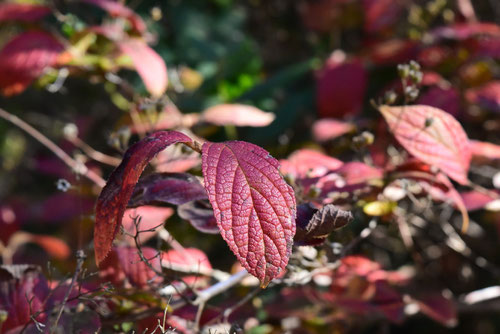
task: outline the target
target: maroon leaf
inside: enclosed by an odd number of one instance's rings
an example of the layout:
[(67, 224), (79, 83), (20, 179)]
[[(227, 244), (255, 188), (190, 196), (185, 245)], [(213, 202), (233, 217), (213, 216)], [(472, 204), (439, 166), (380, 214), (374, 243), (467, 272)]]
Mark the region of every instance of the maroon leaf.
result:
[(308, 204), (302, 204), (297, 207), (297, 231), (294, 238), (295, 245), (318, 245), (324, 242), (330, 233), (345, 226), (353, 220), (352, 212), (342, 210), (332, 204), (329, 204), (318, 210)]
[(109, 13), (110, 16), (115, 17), (119, 17), (127, 19), (130, 23), (133, 29), (142, 34), (142, 33), (146, 32), (147, 27), (141, 17), (128, 7), (124, 6), (121, 2), (109, 0), (81, 0), (83, 2), (97, 6)]
[(218, 125), (232, 125), (239, 126), (260, 127), (264, 127), (270, 124), (275, 119), (275, 115), (273, 113), (265, 112), (255, 107), (249, 105), (235, 104), (220, 104), (207, 109), (202, 114), (202, 119), (207, 122)]
[(160, 151), (172, 144), (180, 142), (188, 143), (193, 142), (189, 137), (179, 132), (171, 131), (163, 131), (154, 133), (133, 145), (126, 151), (122, 163), (113, 171), (106, 185), (103, 189), (97, 201), (96, 210), (96, 222), (94, 232), (94, 243), (96, 260), (97, 264), (101, 263), (111, 249), (113, 240), (121, 225), (122, 218), (135, 186), (142, 172), (150, 160)]
[(16, 3), (4, 3), (0, 5), (0, 22), (7, 21), (13, 21), (32, 22), (40, 19), (51, 13), (50, 12), (50, 8), (46, 6), (30, 4)]
[(299, 178), (312, 177), (317, 177), (325, 175), (330, 171), (335, 170), (342, 166), (343, 162), (334, 158), (317, 151), (309, 149), (300, 149), (291, 154), (288, 159), (280, 161), (281, 165), (280, 171), (284, 174), (289, 174)]
[(443, 110), (455, 117), (458, 117), (460, 112), (460, 98), (459, 94), (457, 90), (451, 87), (447, 88), (443, 88), (437, 86), (429, 88), (423, 95), (421, 95), (417, 101), (419, 104), (432, 106)]
[(379, 109), (389, 125), (391, 131), (402, 146), (411, 154), (420, 160), (428, 164), (438, 167), (448, 176), (461, 184), (467, 184), (468, 180), (467, 176), (471, 158), (471, 152), (468, 139), (466, 134), (459, 122), (454, 119), (451, 115), (439, 109), (433, 107), (422, 105), (413, 105), (415, 106), (397, 107), (381, 106)]
[(202, 148), (202, 168), (205, 181), (205, 186), (222, 236), (245, 269), (260, 280), (262, 287), (266, 287), (272, 279), (285, 269), (290, 255), (295, 231), (295, 198), (293, 189), (284, 181), (278, 170), (279, 164), (267, 151), (255, 145), (245, 142), (232, 141), (223, 143), (214, 143), (206, 142)]
[(319, 113), (321, 117), (343, 118), (346, 114), (355, 114), (359, 112), (362, 106), (367, 80), (367, 76), (362, 64), (358, 61), (345, 62), (342, 60), (336, 60), (333, 55), (324, 68), (320, 73), (317, 82), (317, 96), (316, 96)]
[(492, 81), (478, 88), (470, 89), (466, 91), (466, 98), (469, 103), (476, 104), (483, 108), (498, 112), (500, 112), (500, 81)]
[(117, 247), (116, 250), (121, 267), (126, 277), (132, 285), (142, 288), (147, 286), (150, 282), (159, 280), (160, 278), (155, 272), (161, 272), (160, 257), (157, 250), (149, 247), (141, 247), (141, 251), (144, 257), (150, 264), (154, 271), (144, 262), (140, 258), (137, 247)]
[[(31, 316), (36, 314), (43, 309), (44, 303), (50, 292), (47, 282), (41, 273), (38, 267), (30, 265), (2, 265), (0, 268), (0, 310), (4, 310), (8, 313), (6, 321), (2, 324), (0, 322), (0, 331), (5, 332), (19, 326), (23, 326), (31, 321)], [(46, 314), (42, 313), (36, 316), (37, 321), (43, 321)]]
[(182, 218), (190, 222), (191, 225), (200, 232), (212, 234), (217, 234), (220, 232), (214, 214), (212, 207), (208, 201), (192, 201), (179, 206), (178, 209), (178, 215)]
[(456, 325), (458, 320), (457, 317), (457, 311), (455, 306), (453, 302), (449, 299), (437, 294), (425, 296), (414, 300), (418, 305), (421, 312), (433, 319), (441, 323), (446, 326), (452, 327)]
[(207, 197), (205, 189), (197, 179), (190, 174), (184, 173), (160, 173), (149, 175), (141, 179), (136, 185), (131, 199), (128, 206), (133, 207), (157, 203), (165, 203), (179, 205), (195, 200), (206, 199)]
[(58, 59), (64, 49), (63, 45), (52, 36), (47, 33), (39, 31), (23, 32), (8, 42), (0, 52), (0, 89), (1, 93), (8, 96), (22, 92), (31, 82), (42, 74), (45, 68), (54, 66), (58, 63)]
[(333, 119), (322, 119), (315, 122), (312, 129), (313, 135), (316, 140), (320, 142), (331, 140), (353, 131), (355, 128), (353, 124)]
[(166, 91), (168, 84), (168, 80), (167, 69), (165, 63), (161, 57), (141, 39), (136, 39), (132, 38), (127, 40), (118, 42), (119, 49), (131, 58), (135, 68), (142, 79), (148, 91), (154, 96), (161, 96)]

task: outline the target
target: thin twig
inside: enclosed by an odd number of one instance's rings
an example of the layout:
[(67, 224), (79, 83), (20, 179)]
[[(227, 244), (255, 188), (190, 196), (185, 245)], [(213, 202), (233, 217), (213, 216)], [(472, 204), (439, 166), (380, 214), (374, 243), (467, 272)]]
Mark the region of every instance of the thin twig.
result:
[(67, 136), (66, 138), (72, 143), (79, 148), (88, 156), (92, 159), (101, 163), (116, 167), (121, 163), (121, 159), (111, 156), (105, 154), (94, 149), (78, 137)]
[(0, 117), (14, 124), (37, 140), (51, 151), (75, 172), (86, 177), (100, 187), (105, 187), (106, 181), (83, 164), (75, 160), (49, 139), (37, 130), (27, 123), (16, 116), (9, 113), (3, 109), (0, 108)]

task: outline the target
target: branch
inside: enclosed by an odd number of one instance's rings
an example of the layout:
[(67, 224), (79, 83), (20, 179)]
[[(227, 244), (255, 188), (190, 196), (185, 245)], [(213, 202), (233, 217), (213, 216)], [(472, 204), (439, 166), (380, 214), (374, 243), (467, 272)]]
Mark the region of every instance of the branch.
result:
[(26, 132), (50, 150), (68, 166), (78, 174), (80, 174), (86, 177), (100, 187), (105, 187), (106, 181), (94, 172), (86, 167), (85, 165), (75, 160), (49, 139), (37, 130), (27, 123), (16, 116), (11, 114), (0, 108), (0, 117), (10, 122)]

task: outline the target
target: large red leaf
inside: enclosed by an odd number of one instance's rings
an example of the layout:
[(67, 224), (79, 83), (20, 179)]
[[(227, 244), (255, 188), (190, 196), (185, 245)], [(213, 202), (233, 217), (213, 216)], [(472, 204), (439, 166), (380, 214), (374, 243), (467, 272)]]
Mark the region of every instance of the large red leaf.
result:
[(148, 91), (155, 96), (161, 96), (167, 88), (168, 84), (168, 80), (167, 69), (165, 63), (161, 57), (141, 39), (132, 38), (118, 43), (120, 50), (131, 58), (135, 68), (143, 81)]
[(451, 178), (461, 184), (467, 184), (468, 180), (467, 176), (471, 158), (471, 151), (468, 138), (460, 123), (449, 114), (439, 109), (433, 107), (422, 105), (413, 105), (415, 106), (397, 107), (381, 106), (379, 109), (389, 125), (392, 132), (400, 144), (411, 154), (423, 162), (438, 167)]
[(218, 125), (231, 125), (240, 126), (263, 127), (269, 125), (275, 119), (275, 115), (273, 113), (265, 112), (255, 107), (249, 105), (235, 104), (220, 104), (206, 109), (202, 114), (202, 119), (207, 122)]
[(96, 222), (94, 232), (94, 241), (96, 261), (98, 265), (107, 255), (111, 248), (113, 240), (121, 225), (122, 218), (135, 186), (142, 172), (150, 160), (159, 152), (168, 146), (175, 143), (182, 142), (192, 142), (191, 138), (179, 132), (171, 131), (155, 132), (129, 148), (125, 154), (122, 162), (112, 173), (106, 185), (103, 189), (98, 199), (96, 207)]
[(20, 93), (35, 79), (40, 76), (45, 68), (54, 66), (58, 63), (58, 59), (64, 48), (62, 44), (49, 34), (41, 31), (33, 31), (21, 33), (8, 42), (0, 52), (0, 90), (3, 95), (10, 95)]
[(50, 8), (46, 6), (30, 4), (16, 3), (4, 3), (0, 5), (0, 22), (5, 21), (15, 21), (32, 22), (40, 19), (49, 14), (50, 14)]
[(202, 168), (205, 181), (205, 186), (222, 236), (245, 269), (260, 280), (262, 287), (266, 287), (270, 281), (286, 268), (290, 254), (296, 227), (295, 222), (296, 208), (294, 191), (284, 180), (278, 171), (279, 163), (265, 150), (255, 145), (245, 142), (232, 141), (223, 143), (204, 143), (202, 150)]

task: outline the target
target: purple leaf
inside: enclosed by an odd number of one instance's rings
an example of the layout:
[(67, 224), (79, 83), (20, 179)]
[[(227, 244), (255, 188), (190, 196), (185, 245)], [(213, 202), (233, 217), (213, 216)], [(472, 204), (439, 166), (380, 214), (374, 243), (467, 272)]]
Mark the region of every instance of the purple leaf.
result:
[(279, 163), (263, 149), (250, 143), (235, 141), (221, 143), (214, 143), (206, 142), (202, 148), (202, 168), (205, 181), (205, 186), (222, 236), (245, 269), (260, 280), (262, 287), (266, 287), (272, 279), (279, 275), (286, 267), (291, 251), (295, 229), (295, 215), (296, 211), (294, 191), (284, 180), (278, 171)]
[(188, 202), (207, 198), (206, 191), (199, 181), (192, 175), (185, 173), (158, 173), (149, 175), (141, 179), (136, 185), (131, 199), (128, 205), (130, 207), (134, 207), (156, 203), (166, 203), (176, 205), (180, 205)]
[(300, 245), (318, 245), (324, 242), (330, 233), (345, 226), (353, 220), (351, 212), (342, 210), (330, 203), (319, 210), (308, 204), (302, 204), (297, 207), (297, 231), (294, 240), (295, 244)]
[(189, 221), (192, 226), (199, 231), (205, 233), (213, 234), (217, 234), (220, 232), (216, 221), (212, 207), (208, 201), (193, 201), (180, 205), (178, 208), (178, 215), (183, 219)]
[(443, 88), (437, 86), (429, 88), (423, 95), (421, 95), (417, 101), (418, 104), (427, 105), (444, 110), (453, 116), (458, 117), (460, 113), (460, 97), (459, 93), (455, 88), (451, 87), (447, 88)]
[(175, 143), (181, 142), (188, 143), (192, 142), (191, 138), (179, 132), (173, 131), (155, 132), (133, 145), (127, 150), (121, 163), (112, 173), (106, 185), (103, 189), (97, 201), (96, 210), (96, 222), (94, 232), (94, 242), (96, 261), (97, 264), (101, 263), (111, 249), (113, 240), (121, 225), (123, 215), (140, 175), (150, 160), (159, 152), (168, 146)]

